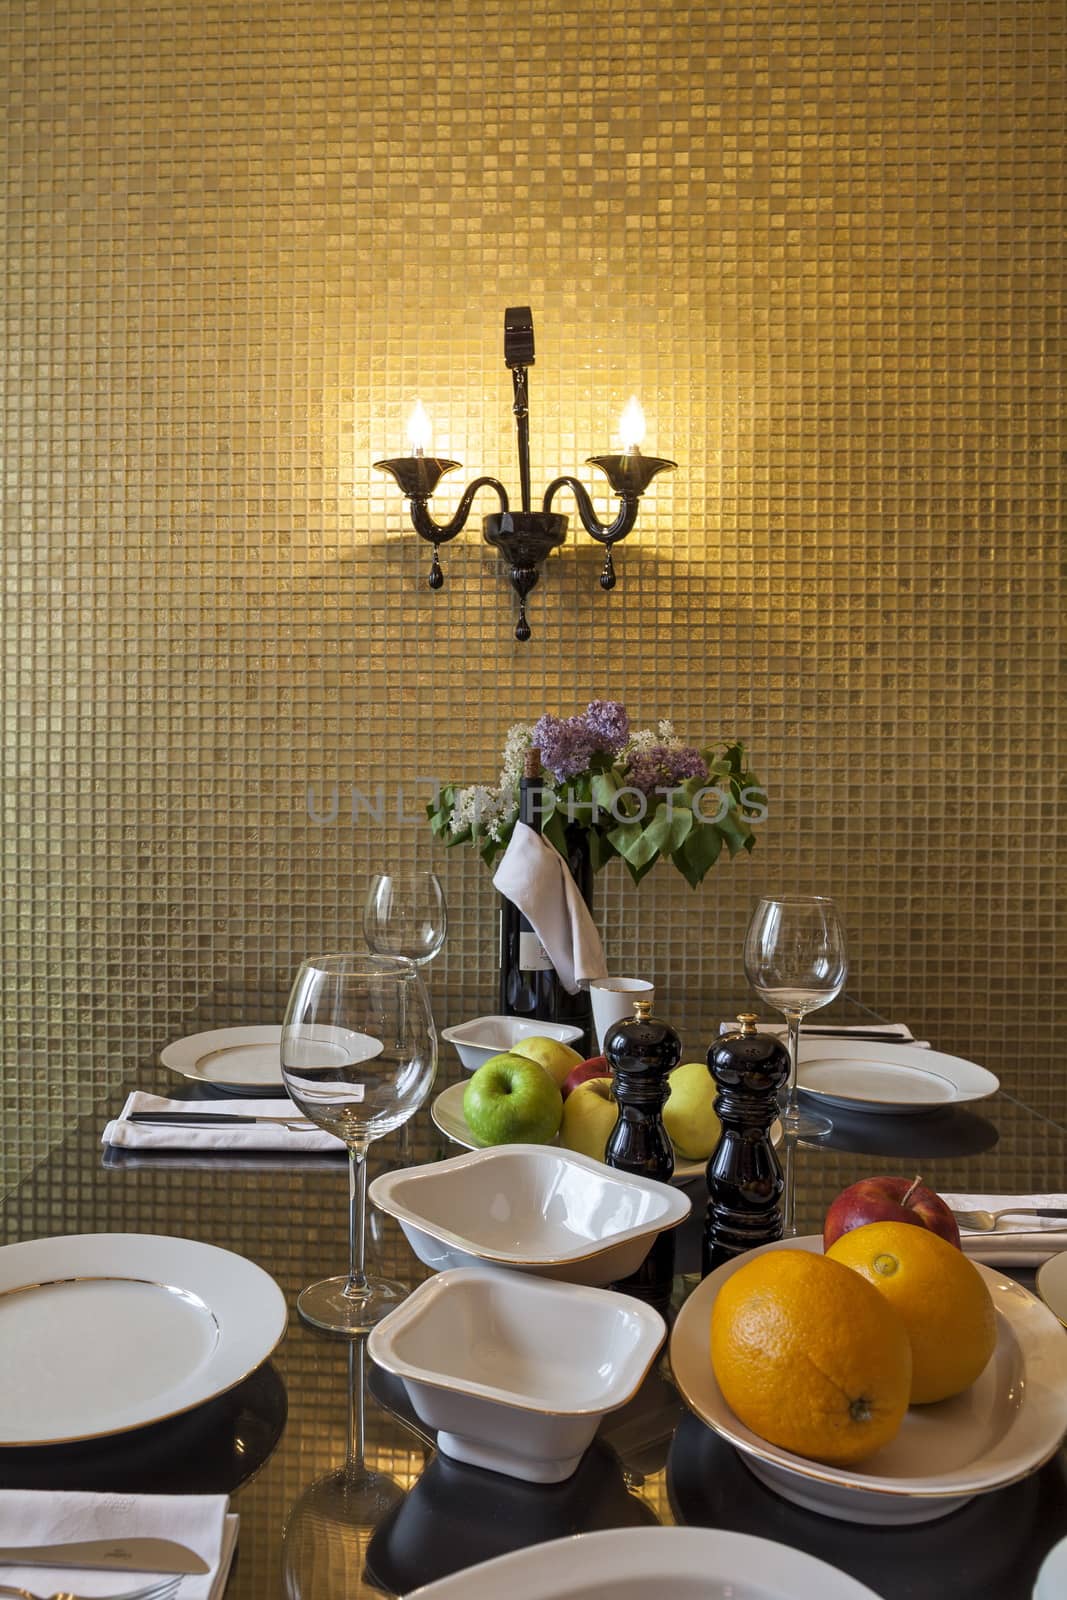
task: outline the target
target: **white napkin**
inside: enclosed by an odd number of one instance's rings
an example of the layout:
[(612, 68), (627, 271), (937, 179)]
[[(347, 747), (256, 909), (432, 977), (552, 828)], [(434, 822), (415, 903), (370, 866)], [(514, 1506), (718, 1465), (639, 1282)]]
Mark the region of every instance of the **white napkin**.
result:
[(211, 1115), (288, 1116), (298, 1118), (302, 1115), (291, 1100), (269, 1098), (210, 1100), (172, 1100), (136, 1091), (129, 1095), (118, 1118), (107, 1123), (101, 1139), (104, 1144), (136, 1149), (226, 1151), (234, 1152), (281, 1151), (291, 1153), (333, 1152), (344, 1148), (343, 1142), (309, 1122), (306, 1131), (294, 1131), (280, 1125), (223, 1125), (218, 1128), (133, 1123), (126, 1120), (132, 1111), (170, 1111)]
[[(1067, 1248), (1067, 1219), (1014, 1216), (1001, 1217), (994, 1234), (961, 1229), (961, 1243), (966, 1254), (994, 1266), (1037, 1266)], [(1067, 1209), (1067, 1194), (998, 1195), (942, 1192), (942, 1197), (952, 1209), (999, 1211), (1010, 1205)]]
[(609, 975), (598, 931), (566, 862), (556, 849), (526, 824), (518, 821), (493, 880), (495, 887), (525, 915), (541, 942), (566, 991), (577, 994), (583, 982)]
[[(172, 1539), (190, 1548), (210, 1566), (207, 1575), (184, 1575), (178, 1591), (178, 1600), (218, 1600), (225, 1586), (237, 1537), (239, 1517), (228, 1513), (228, 1496), (150, 1495), (48, 1491), (0, 1490), (0, 1546), (28, 1546), (98, 1538), (119, 1539), (142, 1536)], [(27, 1588), (40, 1595), (72, 1590), (80, 1596), (112, 1596), (144, 1586), (152, 1577), (128, 1571), (103, 1571), (66, 1567), (0, 1565), (0, 1583)]]

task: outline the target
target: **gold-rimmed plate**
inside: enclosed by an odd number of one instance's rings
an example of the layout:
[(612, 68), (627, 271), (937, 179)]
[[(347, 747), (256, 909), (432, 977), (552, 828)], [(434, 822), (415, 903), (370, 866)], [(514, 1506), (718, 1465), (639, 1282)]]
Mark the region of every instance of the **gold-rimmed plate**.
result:
[[(924, 1522), (947, 1514), (977, 1495), (1001, 1488), (1030, 1474), (1054, 1454), (1067, 1430), (1067, 1339), (1049, 1309), (1015, 1281), (980, 1263), (974, 1263), (992, 1293), (997, 1319), (997, 1344), (989, 1364), (974, 1385), (953, 1399), (910, 1409), (895, 1440), (854, 1467), (836, 1467), (797, 1456), (760, 1438), (740, 1422), (723, 1398), (710, 1363), (709, 1335), (712, 1307), (723, 1284), (755, 1251), (712, 1272), (683, 1305), (672, 1334), (670, 1356), (674, 1377), (687, 1403), (698, 1417), (735, 1446), (754, 1475), (788, 1500), (821, 1514), (855, 1522), (887, 1525)], [(785, 1240), (759, 1250), (798, 1249), (821, 1253), (821, 1239), (810, 1237)]]
[(286, 1301), (275, 1281), (257, 1265), (229, 1251), (189, 1239), (166, 1236), (106, 1233), (49, 1237), (0, 1247), (0, 1447), (53, 1445), (115, 1434), (174, 1417), (233, 1388), (270, 1356), (286, 1329)]

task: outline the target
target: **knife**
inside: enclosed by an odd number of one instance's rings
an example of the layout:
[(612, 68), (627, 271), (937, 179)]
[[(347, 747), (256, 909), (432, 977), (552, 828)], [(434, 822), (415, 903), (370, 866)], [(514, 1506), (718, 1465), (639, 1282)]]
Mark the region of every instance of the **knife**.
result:
[(295, 1110), (290, 1116), (263, 1116), (235, 1114), (157, 1111), (131, 1112), (125, 1120), (137, 1123), (177, 1126), (221, 1127), (242, 1125), (289, 1126), (295, 1123), (306, 1124), (308, 1131), (313, 1131), (315, 1124)]
[(174, 1541), (152, 1537), (137, 1537), (124, 1540), (98, 1539), (23, 1547), (0, 1547), (0, 1565), (34, 1565), (83, 1568), (89, 1570), (115, 1570), (145, 1572), (161, 1572), (203, 1575), (212, 1570), (203, 1559), (187, 1547)]
[(892, 1031), (871, 1029), (819, 1027), (801, 1026), (801, 1039), (814, 1037), (850, 1040), (908, 1044), (914, 1041)]

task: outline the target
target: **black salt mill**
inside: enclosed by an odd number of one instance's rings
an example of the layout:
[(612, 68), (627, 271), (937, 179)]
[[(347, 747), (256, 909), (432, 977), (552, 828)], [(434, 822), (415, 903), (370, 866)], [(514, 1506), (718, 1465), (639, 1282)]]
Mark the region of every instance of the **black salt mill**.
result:
[(721, 1124), (720, 1139), (705, 1168), (709, 1195), (703, 1240), (702, 1267), (703, 1275), (752, 1247), (780, 1240), (783, 1228), (781, 1201), (785, 1182), (769, 1135), (778, 1111), (778, 1093), (790, 1074), (789, 1052), (776, 1036), (756, 1032), (756, 1016), (744, 1012), (737, 1019), (740, 1026), (717, 1039), (707, 1051), (708, 1068), (718, 1090), (714, 1105)]
[[(681, 1042), (675, 1030), (651, 1016), (651, 1002), (642, 999), (634, 1003), (635, 1018), (615, 1024), (604, 1039), (604, 1051), (611, 1069), (619, 1116), (606, 1144), (605, 1162), (614, 1168), (669, 1183), (674, 1172), (674, 1148), (662, 1122), (662, 1110), (670, 1092), (668, 1077), (681, 1057)], [(667, 1229), (656, 1238), (646, 1259), (632, 1276), (613, 1285), (617, 1289), (635, 1296), (669, 1317), (675, 1265), (675, 1230)]]
[(647, 1178), (670, 1182), (674, 1169), (673, 1147), (662, 1121), (662, 1111), (670, 1092), (668, 1077), (681, 1059), (681, 1042), (677, 1033), (667, 1024), (651, 1016), (651, 1001), (634, 1001), (634, 1019), (615, 1023), (604, 1040), (604, 1052), (612, 1072), (614, 1093), (620, 1113), (606, 1144), (605, 1164)]

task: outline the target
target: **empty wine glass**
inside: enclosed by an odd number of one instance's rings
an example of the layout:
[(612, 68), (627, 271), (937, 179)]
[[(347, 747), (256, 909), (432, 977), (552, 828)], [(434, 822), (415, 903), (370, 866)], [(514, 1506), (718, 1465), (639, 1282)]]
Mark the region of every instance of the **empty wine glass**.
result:
[(447, 933), (447, 909), (441, 884), (435, 873), (412, 869), (400, 869), (374, 875), (364, 906), (363, 929), (369, 948), (378, 954), (404, 957), (420, 966), (432, 961), (441, 950)]
[(423, 1103), (436, 1077), (437, 1039), (426, 992), (415, 965), (399, 957), (335, 954), (305, 960), (295, 979), (281, 1033), (281, 1068), (286, 1087), (295, 1104), (313, 1121), (346, 1142), (350, 1159), (349, 1272), (305, 1288), (296, 1304), (305, 1320), (326, 1331), (347, 1335), (366, 1331), (405, 1298), (408, 1289), (398, 1283), (368, 1278), (365, 1272), (366, 1157), (369, 1144), (400, 1127)]
[(832, 1125), (827, 1118), (799, 1109), (797, 1074), (800, 1022), (804, 1015), (829, 1003), (840, 993), (847, 971), (845, 937), (832, 899), (819, 896), (792, 895), (761, 899), (751, 918), (746, 935), (744, 959), (746, 976), (759, 997), (786, 1016), (790, 1069), (787, 1104), (781, 1119), (786, 1137), (811, 1139), (829, 1134)]

